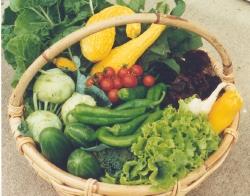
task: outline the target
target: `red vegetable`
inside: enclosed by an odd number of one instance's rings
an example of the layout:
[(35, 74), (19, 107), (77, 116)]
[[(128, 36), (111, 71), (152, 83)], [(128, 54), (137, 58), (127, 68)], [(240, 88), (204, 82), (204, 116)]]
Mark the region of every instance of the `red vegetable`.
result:
[(114, 76), (116, 75), (114, 74), (116, 74), (114, 69), (110, 67), (106, 67), (104, 70), (104, 73), (105, 77), (110, 77), (110, 78)]
[(133, 75), (127, 75), (122, 78), (122, 82), (123, 86), (127, 88), (131, 88), (136, 87), (138, 83), (137, 78)]
[(131, 72), (136, 76), (141, 76), (143, 74), (143, 70), (142, 66), (136, 64), (131, 67)]
[(114, 86), (115, 89), (119, 89), (122, 88), (122, 82), (120, 78), (116, 76), (116, 77), (113, 78), (113, 82)]
[(95, 84), (95, 80), (91, 77), (87, 79), (86, 83), (87, 87), (89, 87)]
[(117, 103), (115, 102), (119, 101), (118, 90), (117, 89), (113, 89), (109, 91), (108, 94), (109, 100), (113, 103)]
[(155, 77), (154, 77), (151, 75), (146, 75), (145, 77), (144, 75), (143, 82), (144, 86), (149, 87), (153, 86), (155, 83)]
[(100, 85), (101, 89), (108, 92), (109, 91), (112, 89), (113, 89), (114, 85), (112, 80), (109, 78), (105, 78), (100, 81)]
[(130, 73), (129, 69), (124, 66), (124, 67), (121, 68), (118, 72), (118, 76), (121, 78), (125, 77), (125, 76), (130, 74)]

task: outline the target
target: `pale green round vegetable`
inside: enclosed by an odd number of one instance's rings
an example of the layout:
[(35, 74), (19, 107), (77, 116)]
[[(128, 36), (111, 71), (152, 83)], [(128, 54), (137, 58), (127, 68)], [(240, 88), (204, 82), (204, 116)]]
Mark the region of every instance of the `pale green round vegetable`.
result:
[(29, 131), (31, 131), (32, 135), (34, 140), (38, 142), (39, 140), (39, 136), (43, 129), (50, 127), (56, 128), (60, 130), (62, 130), (62, 124), (58, 116), (55, 114), (51, 112), (47, 111), (43, 111), (39, 110), (32, 113), (27, 117), (26, 122), (27, 122)]
[(38, 100), (45, 102), (48, 102), (58, 104), (62, 103), (70, 97), (75, 90), (75, 84), (71, 77), (70, 77), (58, 68), (54, 68), (46, 71), (43, 71), (41, 75), (39, 76), (35, 82), (33, 89), (33, 93), (37, 93)]
[(95, 101), (91, 96), (87, 95), (85, 95), (75, 92), (63, 105), (61, 111), (61, 113), (63, 121), (65, 124), (70, 123), (77, 122), (77, 120), (70, 114), (68, 113), (74, 109), (76, 105), (84, 103), (84, 104), (92, 106), (96, 106), (96, 102)]

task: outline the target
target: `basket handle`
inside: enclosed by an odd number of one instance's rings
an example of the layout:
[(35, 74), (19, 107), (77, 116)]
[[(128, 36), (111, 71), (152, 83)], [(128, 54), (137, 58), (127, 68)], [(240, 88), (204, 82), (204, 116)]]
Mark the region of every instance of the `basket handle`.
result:
[[(172, 26), (182, 28), (195, 33), (199, 35), (209, 42), (213, 46), (220, 56), (222, 61), (223, 67), (223, 79), (226, 81), (233, 81), (233, 73), (232, 64), (229, 56), (226, 51), (216, 38), (209, 33), (205, 30), (187, 20), (173, 16), (159, 14), (149, 13), (140, 13), (127, 16), (120, 16), (96, 23), (87, 27), (82, 28), (72, 33), (60, 40), (43, 52), (28, 68), (24, 73), (12, 94), (9, 102), (11, 106), (17, 107), (21, 105), (23, 101), (23, 95), (28, 85), (32, 79), (36, 74), (43, 66), (54, 58), (59, 54), (74, 44), (78, 42), (82, 39), (101, 30), (115, 26), (119, 26), (131, 23), (154, 23)], [(9, 115), (12, 116), (11, 112)]]

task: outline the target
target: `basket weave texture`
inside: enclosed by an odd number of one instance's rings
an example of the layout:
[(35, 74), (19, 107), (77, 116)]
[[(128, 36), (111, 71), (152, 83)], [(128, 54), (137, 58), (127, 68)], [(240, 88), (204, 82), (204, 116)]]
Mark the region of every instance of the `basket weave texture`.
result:
[(146, 13), (132, 15), (116, 17), (105, 21), (99, 22), (87, 27), (78, 30), (65, 37), (53, 45), (45, 51), (33, 62), (25, 72), (14, 90), (9, 100), (8, 112), (10, 127), (16, 142), (18, 151), (27, 159), (38, 175), (52, 185), (59, 195), (68, 196), (99, 196), (103, 195), (118, 196), (126, 195), (127, 196), (133, 195), (137, 196), (142, 195), (151, 195), (168, 196), (184, 195), (196, 187), (206, 178), (218, 168), (224, 161), (237, 138), (239, 118), (239, 113), (235, 118), (230, 127), (224, 130), (223, 138), (220, 145), (219, 149), (206, 160), (204, 164), (199, 168), (190, 173), (184, 178), (179, 181), (167, 192), (156, 192), (151, 189), (149, 185), (140, 185), (134, 186), (118, 185), (103, 183), (93, 179), (83, 179), (72, 175), (62, 170), (54, 165), (44, 158), (36, 148), (36, 146), (32, 138), (22, 136), (18, 130), (23, 114), (24, 107), (23, 104), (23, 96), (26, 89), (31, 80), (44, 65), (55, 58), (59, 54), (72, 45), (78, 42), (82, 39), (92, 34), (107, 28), (115, 26), (119, 26), (131, 23), (154, 23), (179, 27), (195, 33), (199, 35), (209, 42), (215, 49), (223, 62), (219, 63), (209, 56), (214, 72), (224, 81), (232, 84), (227, 88), (234, 88), (234, 79), (232, 65), (231, 61), (226, 51), (216, 38), (205, 30), (194, 24), (184, 19), (166, 15)]

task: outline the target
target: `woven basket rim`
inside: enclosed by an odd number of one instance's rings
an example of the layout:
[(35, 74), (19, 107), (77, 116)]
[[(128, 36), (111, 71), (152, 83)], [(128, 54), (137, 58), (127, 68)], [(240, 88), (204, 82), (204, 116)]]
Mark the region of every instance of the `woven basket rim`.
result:
[[(81, 39), (106, 28), (113, 26), (117, 26), (135, 22), (142, 23), (148, 23), (167, 24), (165, 25), (180, 27), (196, 33), (200, 35), (212, 45), (220, 55), (222, 61), (222, 65), (216, 61), (209, 55), (213, 68), (217, 75), (224, 81), (234, 83), (232, 64), (230, 59), (226, 51), (216, 38), (205, 30), (185, 19), (161, 14), (144, 13), (142, 14), (136, 14), (128, 16), (120, 16), (85, 27), (72, 33), (59, 41), (49, 48), (34, 61), (24, 73), (16, 88), (14, 89), (9, 102), (9, 120), (11, 129), (16, 141), (19, 151), (26, 157), (37, 172), (41, 176), (53, 185), (59, 193), (61, 189), (59, 185), (74, 189), (76, 191), (85, 191), (86, 195), (93, 193), (108, 195), (118, 195), (124, 191), (128, 194), (142, 195), (157, 194), (163, 193), (165, 191), (155, 192), (150, 189), (151, 185), (135, 185), (131, 186), (125, 185), (117, 185), (87, 180), (74, 176), (58, 168), (44, 158), (36, 148), (33, 139), (21, 136), (17, 128), (21, 121), (21, 118), (23, 114), (23, 95), (29, 83), (36, 73), (49, 61), (59, 54), (65, 49), (76, 43)], [(239, 115), (237, 115), (232, 124), (226, 131), (220, 146), (218, 150), (199, 168), (190, 173), (178, 183), (168, 192), (164, 195), (177, 195), (179, 192), (186, 193), (194, 188), (199, 184), (209, 175), (222, 164), (228, 153), (237, 135), (239, 120)], [(70, 194), (68, 189), (68, 195), (74, 195)]]

